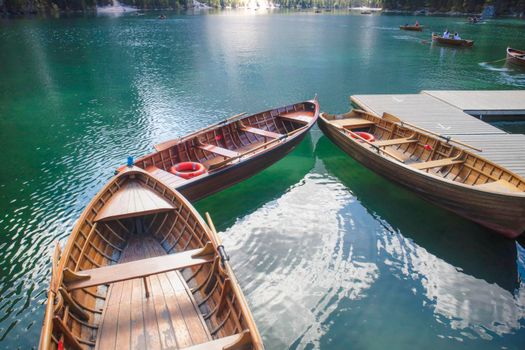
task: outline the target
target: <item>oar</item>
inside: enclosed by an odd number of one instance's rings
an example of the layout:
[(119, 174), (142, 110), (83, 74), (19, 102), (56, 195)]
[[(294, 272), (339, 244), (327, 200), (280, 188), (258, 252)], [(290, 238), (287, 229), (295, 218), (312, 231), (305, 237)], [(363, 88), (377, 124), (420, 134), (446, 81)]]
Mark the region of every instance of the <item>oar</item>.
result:
[(366, 143), (371, 146), (379, 152), (381, 152), (401, 162), (402, 163), (404, 163), (404, 160), (393, 154), (392, 153), (385, 150), (370, 142), (359, 135), (355, 133), (340, 126), (336, 126), (336, 127), (344, 132), (348, 133), (356, 138), (360, 139)]
[(213, 236), (213, 238), (217, 247), (217, 250), (221, 258), (221, 263), (224, 268), (225, 264), (228, 260), (229, 262), (229, 257), (226, 252), (223, 245), (222, 246), (222, 241), (216, 230), (216, 229), (209, 213), (207, 211), (205, 214), (209, 228), (211, 229)]
[(455, 140), (447, 136), (445, 136), (420, 127), (410, 123), (406, 122), (405, 122), (394, 116), (388, 113), (384, 113), (383, 115), (383, 119), (398, 123), (401, 123), (401, 125), (407, 125), (411, 127), (415, 128), (430, 134), (441, 138), (447, 141), (448, 142), (453, 142), (460, 145), (470, 148), (479, 152), (483, 152), (481, 151), (483, 150), (463, 142)]

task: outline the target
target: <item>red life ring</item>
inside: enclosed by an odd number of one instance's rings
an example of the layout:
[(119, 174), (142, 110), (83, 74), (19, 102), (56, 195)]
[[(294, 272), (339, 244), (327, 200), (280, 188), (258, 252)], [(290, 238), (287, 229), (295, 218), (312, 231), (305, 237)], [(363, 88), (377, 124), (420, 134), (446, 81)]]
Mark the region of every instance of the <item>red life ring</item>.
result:
[[(355, 134), (366, 140), (370, 142), (374, 142), (375, 140), (375, 139), (374, 135), (366, 132), (354, 132), (354, 134)], [(351, 136), (356, 139), (357, 139), (357, 137), (353, 135)]]
[(175, 164), (169, 171), (173, 174), (177, 176), (181, 177), (185, 179), (189, 179), (206, 173), (207, 171), (206, 167), (202, 164), (197, 162), (183, 162)]

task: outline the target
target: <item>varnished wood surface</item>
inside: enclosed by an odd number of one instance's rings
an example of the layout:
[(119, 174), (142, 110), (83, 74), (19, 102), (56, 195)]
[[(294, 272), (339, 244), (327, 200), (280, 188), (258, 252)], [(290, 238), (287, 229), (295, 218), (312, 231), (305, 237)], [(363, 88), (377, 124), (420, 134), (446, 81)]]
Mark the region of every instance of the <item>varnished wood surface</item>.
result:
[(154, 166), (150, 166), (145, 169), (146, 171), (155, 177), (167, 184), (171, 187), (176, 188), (184, 184), (187, 180), (181, 177), (175, 175), (169, 172)]
[[(127, 168), (108, 182), (91, 201), (78, 220), (63, 251), (57, 250), (53, 265), (53, 271), (40, 344), (41, 350), (57, 350), (62, 343), (66, 349), (174, 349), (185, 348), (200, 344), (211, 349), (224, 338), (241, 334), (237, 341), (247, 349), (260, 350), (264, 349), (258, 330), (228, 261), (222, 259), (218, 251), (218, 239), (187, 200), (165, 183), (138, 167)], [(141, 189), (152, 192), (171, 205), (172, 209), (98, 221), (94, 220), (121, 190), (131, 187), (138, 182)]]
[(153, 191), (152, 191), (144, 186), (139, 182), (134, 181), (126, 184), (115, 193), (105, 205), (95, 218), (96, 221), (121, 218), (142, 215), (174, 209), (173, 205)]
[[(175, 271), (161, 273), (147, 278), (150, 296), (146, 298), (143, 278), (139, 278), (122, 282), (113, 283), (110, 287), (97, 342), (97, 349), (104, 350), (114, 349), (118, 350), (129, 349), (182, 349), (193, 345), (207, 342), (212, 339), (191, 292), (180, 274)], [(151, 237), (136, 237), (130, 240), (122, 256), (122, 263), (166, 255), (164, 249)]]
[[(194, 249), (174, 254), (154, 257), (146, 259), (141, 259), (140, 261), (122, 262), (118, 264), (82, 271), (81, 276), (87, 277), (87, 279), (67, 284), (69, 290), (84, 288), (144, 277), (194, 266), (213, 262), (213, 255), (203, 256), (195, 256), (200, 253), (202, 249)], [(144, 244), (152, 240), (147, 237), (144, 237)], [(141, 243), (134, 243), (133, 244), (138, 245)], [(129, 246), (126, 250), (130, 249)]]
[(519, 91), (424, 91), (420, 94), (364, 95), (355, 95), (351, 97), (353, 103), (365, 110), (379, 116), (386, 112), (393, 114), (402, 120), (445, 136), (448, 136), (482, 149), (482, 152), (472, 151), (476, 154), (493, 162), (525, 178), (525, 135), (519, 134), (510, 134), (490, 124), (476, 118), (464, 112), (463, 109), (472, 110), (480, 109), (489, 112), (497, 112), (508, 106), (509, 110), (525, 109), (525, 94)]
[[(343, 150), (365, 166), (419, 194), (424, 198), (442, 207), (483, 225), (509, 238), (514, 238), (525, 232), (525, 183), (522, 179), (492, 164), (473, 158), (473, 154), (465, 150), (451, 149), (448, 154), (458, 156), (458, 164), (449, 164), (456, 161), (449, 159), (443, 160), (447, 154), (442, 152), (431, 136), (417, 136), (422, 144), (392, 145), (388, 149), (395, 153), (399, 159), (404, 159), (406, 164), (375, 150), (372, 146), (354, 139), (345, 132), (320, 116), (318, 123), (322, 131)], [(387, 136), (394, 138), (404, 135), (416, 135), (415, 131), (397, 126), (393, 129), (395, 134), (387, 127), (391, 122), (382, 120), (380, 126), (368, 131), (374, 133), (376, 137)], [(437, 159), (428, 159), (437, 152), (441, 153)], [(428, 165), (442, 165), (434, 169), (428, 168)], [(371, 119), (380, 120), (383, 119), (370, 115)], [(416, 170), (417, 166), (427, 170)], [(461, 183), (469, 180), (470, 185)], [(423, 145), (433, 145), (427, 149)]]
[[(177, 139), (160, 144), (158, 151), (137, 159), (135, 165), (170, 183), (172, 187), (178, 190), (191, 201), (200, 199), (226, 188), (255, 174), (282, 158), (296, 146), (315, 123), (319, 114), (319, 105), (316, 99), (273, 109), (247, 116), (241, 116), (211, 126)], [(163, 171), (168, 172), (171, 167), (178, 163), (187, 161), (198, 162), (204, 165), (208, 169), (206, 173), (184, 181), (176, 181)], [(121, 171), (124, 167), (117, 169)]]

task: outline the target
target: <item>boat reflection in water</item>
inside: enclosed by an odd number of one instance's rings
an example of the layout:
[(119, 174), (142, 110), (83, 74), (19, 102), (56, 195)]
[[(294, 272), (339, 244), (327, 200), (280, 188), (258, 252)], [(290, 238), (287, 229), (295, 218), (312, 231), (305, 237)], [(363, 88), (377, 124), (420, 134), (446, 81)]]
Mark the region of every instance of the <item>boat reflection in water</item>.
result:
[[(431, 205), (406, 190), (370, 171), (336, 148), (327, 138), (323, 137), (317, 142), (315, 153), (325, 166), (327, 171), (345, 185), (359, 203), (381, 226), (368, 240), (376, 240), (377, 249), (375, 253), (386, 265), (379, 265), (381, 272), (385, 267), (398, 279), (415, 282), (413, 291), (421, 290), (424, 296), (422, 307), (432, 307), (436, 320), (442, 324), (445, 319), (451, 329), (463, 331), (460, 336), (490, 338), (490, 332), (500, 335), (510, 333), (519, 328), (525, 301), (522, 296), (516, 262), (517, 255), (515, 242), (493, 235), (490, 231)], [(353, 216), (345, 220), (354, 220)]]

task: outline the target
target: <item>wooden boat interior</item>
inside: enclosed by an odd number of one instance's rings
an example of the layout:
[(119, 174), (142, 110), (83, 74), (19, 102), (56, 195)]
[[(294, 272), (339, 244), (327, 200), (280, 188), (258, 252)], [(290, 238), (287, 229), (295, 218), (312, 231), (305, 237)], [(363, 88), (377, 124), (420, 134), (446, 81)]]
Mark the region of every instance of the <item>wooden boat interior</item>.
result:
[[(353, 110), (348, 113), (341, 115), (322, 114), (321, 116), (326, 122), (343, 131), (351, 139), (362, 147), (366, 147), (393, 161), (402, 163), (413, 169), (444, 178), (454, 182), (472, 186), (477, 189), (490, 191), (521, 194), (525, 191), (525, 180), (519, 176), (487, 160), (465, 148), (457, 145), (452, 141), (415, 129), (404, 124), (397, 118), (385, 113), (382, 117), (360, 110)], [(363, 132), (370, 133), (375, 137), (375, 141), (369, 142), (356, 135), (355, 132)]]
[(236, 160), (243, 160), (268, 150), (276, 146), (283, 140), (307, 128), (315, 121), (316, 105), (312, 102), (304, 102), (240, 118), (234, 118), (208, 128), (203, 129), (179, 139), (172, 140), (155, 146), (156, 152), (136, 160), (135, 165), (158, 177), (175, 188), (188, 180), (172, 174), (169, 169), (176, 164), (183, 162), (195, 162), (202, 163), (206, 168), (208, 173), (216, 171), (231, 164)]
[(68, 349), (249, 349), (262, 349), (259, 336), (239, 288), (228, 264), (224, 262), (217, 238), (192, 207), (180, 196), (163, 183), (137, 168), (122, 173), (109, 183), (95, 198), (79, 220), (60, 258), (55, 252), (51, 285), (51, 305), (44, 322), (41, 349), (58, 349), (61, 342)]

